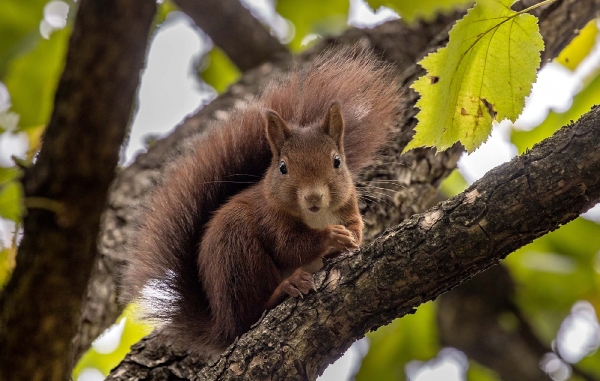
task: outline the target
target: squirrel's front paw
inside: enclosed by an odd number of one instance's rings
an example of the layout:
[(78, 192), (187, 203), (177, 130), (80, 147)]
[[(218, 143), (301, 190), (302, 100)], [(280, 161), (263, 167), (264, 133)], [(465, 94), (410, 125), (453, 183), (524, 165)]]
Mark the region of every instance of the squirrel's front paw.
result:
[(338, 254), (343, 251), (355, 250), (359, 247), (354, 236), (345, 226), (341, 225), (331, 225), (326, 228), (328, 231), (328, 250), (326, 254), (328, 256)]
[(316, 290), (312, 274), (303, 270), (300, 268), (282, 282), (283, 290), (289, 295), (293, 297), (303, 297), (303, 295), (307, 294), (312, 290)]

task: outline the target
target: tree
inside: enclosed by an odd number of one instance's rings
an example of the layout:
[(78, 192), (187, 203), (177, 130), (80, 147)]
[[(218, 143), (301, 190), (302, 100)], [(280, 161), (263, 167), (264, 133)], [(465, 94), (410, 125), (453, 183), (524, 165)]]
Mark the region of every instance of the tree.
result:
[[(180, 141), (202, 129), (206, 122), (287, 69), (292, 55), (236, 1), (197, 2), (177, 0), (177, 6), (192, 17), (244, 74), (241, 80), (221, 96), (182, 123), (169, 137), (158, 141), (132, 164), (118, 173), (109, 190), (128, 121), (156, 5), (151, 1), (114, 0), (103, 3), (80, 1), (64, 69), (56, 91), (53, 112), (44, 135), (44, 142), (33, 166), (23, 168), (23, 187), (27, 212), (15, 270), (0, 299), (0, 344), (4, 348), (0, 373), (5, 379), (60, 378), (68, 376), (69, 342), (75, 336), (73, 357), (77, 359), (93, 339), (118, 316), (116, 269), (126, 257), (122, 245), (131, 232), (130, 213), (150, 189), (165, 160)], [(599, 142), (598, 107), (511, 162), (497, 168), (462, 193), (429, 210), (440, 182), (451, 173), (463, 151), (459, 144), (436, 155), (434, 150), (422, 148), (400, 154), (413, 135), (416, 94), (407, 90), (398, 136), (386, 147), (386, 157), (395, 159), (364, 173), (362, 181), (410, 178), (394, 195), (402, 200), (402, 208), (366, 202), (367, 235), (370, 239), (391, 228), (357, 255), (334, 260), (315, 277), (320, 291), (300, 301), (287, 301), (266, 315), (255, 328), (238, 340), (218, 362), (208, 367), (183, 354), (173, 353), (151, 337), (143, 340), (111, 375), (111, 379), (148, 378), (190, 378), (198, 371), (207, 379), (243, 378), (312, 379), (354, 342), (367, 332), (413, 311), (418, 305), (432, 299), (495, 264), (516, 249), (574, 219), (600, 200), (600, 157), (596, 151)], [(415, 62), (428, 53), (447, 43), (448, 29), (464, 12), (458, 11), (428, 21), (408, 25), (394, 20), (369, 30), (353, 29), (319, 43), (299, 55), (298, 60), (309, 60), (328, 46), (360, 42), (397, 66), (404, 87), (425, 73)], [(533, 11), (540, 20), (540, 30), (546, 45), (541, 62), (555, 57), (600, 9), (598, 0), (559, 0)], [(500, 366), (477, 354), (477, 347), (460, 348), (461, 341), (444, 339), (509, 380), (501, 371), (521, 360), (501, 359)], [(459, 292), (447, 296), (442, 305), (457, 306), (465, 297)], [(495, 308), (522, 316), (510, 298)], [(232, 21), (215, 23), (207, 14), (220, 15)], [(534, 377), (548, 379), (538, 368)], [(81, 294), (87, 285), (86, 297), (81, 304)], [(522, 8), (534, 3), (523, 0)], [(440, 329), (449, 323), (440, 321)]]

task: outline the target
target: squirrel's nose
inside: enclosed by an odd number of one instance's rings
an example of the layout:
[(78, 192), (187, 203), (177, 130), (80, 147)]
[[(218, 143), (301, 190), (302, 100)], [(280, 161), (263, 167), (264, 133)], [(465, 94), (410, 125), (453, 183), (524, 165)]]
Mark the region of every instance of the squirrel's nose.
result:
[(304, 196), (304, 197), (307, 202), (312, 203), (317, 203), (321, 201), (323, 197), (323, 194), (319, 193), (313, 193), (309, 194)]

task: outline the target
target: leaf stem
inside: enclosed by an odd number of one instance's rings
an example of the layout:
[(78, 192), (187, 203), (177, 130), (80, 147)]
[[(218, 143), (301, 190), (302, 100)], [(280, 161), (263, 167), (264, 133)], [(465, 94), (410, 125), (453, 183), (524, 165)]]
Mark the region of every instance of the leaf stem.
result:
[(539, 7), (544, 5), (556, 1), (554, 0), (545, 0), (543, 1), (516, 13), (521, 14), (529, 12)]

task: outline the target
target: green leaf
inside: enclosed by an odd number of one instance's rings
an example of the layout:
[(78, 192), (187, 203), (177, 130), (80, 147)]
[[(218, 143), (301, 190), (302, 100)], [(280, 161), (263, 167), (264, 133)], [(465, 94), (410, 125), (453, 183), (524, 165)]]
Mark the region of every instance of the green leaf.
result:
[(33, 48), (41, 38), (39, 31), (39, 26), (43, 16), (43, 9), (48, 0), (2, 0), (0, 7), (0, 80), (4, 77), (9, 61), (15, 57)]
[(600, 224), (579, 218), (538, 239), (508, 256), (504, 262), (510, 269), (515, 281), (519, 286), (517, 290), (517, 301), (544, 342), (550, 343), (554, 338), (562, 321), (569, 313), (574, 302), (578, 300), (587, 300), (595, 306), (600, 306), (600, 275), (595, 269), (598, 265), (596, 261), (600, 246)]
[(25, 128), (47, 124), (53, 106), (54, 94), (63, 66), (68, 40), (70, 33), (70, 27), (52, 33), (48, 40), (40, 39), (34, 50), (11, 61), (4, 82), (11, 96), (12, 106), (11, 110), (20, 115), (20, 128)]
[(452, 197), (462, 192), (468, 188), (469, 184), (464, 178), (458, 170), (454, 170), (446, 179), (444, 179), (440, 185), (440, 189), (444, 196), (448, 197)]
[(426, 361), (436, 356), (439, 350), (438, 338), (434, 303), (430, 302), (420, 306), (415, 314), (407, 315), (400, 319), (395, 320), (389, 325), (367, 335), (370, 341), (369, 353), (364, 358), (360, 369), (356, 377), (357, 381), (375, 380), (382, 381), (400, 381), (406, 378), (404, 367), (406, 363), (412, 360)]
[(349, 9), (349, 0), (330, 0), (326, 1), (318, 0), (304, 0), (300, 2), (292, 0), (277, 0), (276, 10), (279, 14), (294, 23), (295, 33), (292, 39), (289, 43), (289, 47), (294, 51), (300, 51), (303, 47), (302, 42), (305, 37), (310, 34), (315, 34), (324, 37), (336, 34), (347, 28), (347, 17)]
[(493, 371), (473, 361), (470, 361), (468, 370), (467, 375), (467, 381), (501, 381), (500, 377)]
[(411, 86), (422, 95), (416, 105), (420, 108), (415, 136), (404, 151), (422, 146), (434, 146), (443, 151), (460, 141), (470, 153), (486, 140), (491, 131), (492, 121), (507, 118), (514, 121), (522, 111), (525, 97), (529, 94), (540, 63), (540, 52), (544, 47), (535, 16), (513, 12), (510, 7), (515, 0), (478, 0), (477, 4), (451, 30), (448, 46), (428, 55), (420, 63), (428, 72)]
[(174, 11), (178, 11), (178, 7), (176, 6), (172, 0), (164, 0), (159, 6), (156, 15), (155, 14), (154, 24), (160, 24), (164, 22), (169, 14)]
[(436, 15), (441, 12), (445, 12), (464, 7), (472, 3), (474, 0), (421, 0), (417, 1), (395, 0), (366, 0), (373, 10), (377, 10), (380, 6), (385, 6), (392, 9), (398, 13), (404, 22), (411, 23), (416, 21), (419, 19), (424, 19), (429, 21), (433, 20)]
[(73, 372), (73, 379), (76, 379), (81, 371), (86, 368), (95, 368), (101, 371), (103, 375), (107, 376), (111, 370), (119, 364), (130, 350), (130, 347), (152, 331), (152, 327), (141, 322), (135, 320), (135, 305), (129, 304), (117, 320), (118, 323), (125, 318), (124, 327), (120, 342), (117, 348), (113, 352), (104, 354), (99, 353), (93, 348), (89, 349), (80, 359)]
[(17, 168), (13, 167), (0, 167), (0, 186), (1, 186), (6, 183), (16, 179), (19, 175), (19, 172)]
[(555, 60), (555, 61), (572, 70), (574, 70), (579, 64), (590, 52), (595, 45), (598, 32), (597, 19), (592, 19), (566, 47), (561, 52)]
[(16, 247), (2, 248), (2, 244), (0, 241), (0, 291), (3, 288), (10, 278), (15, 265)]
[(201, 76), (204, 81), (215, 89), (219, 93), (224, 92), (228, 87), (239, 79), (241, 75), (239, 69), (235, 66), (224, 52), (219, 47), (215, 47), (204, 57), (203, 68), (201, 72)]
[(23, 198), (23, 192), (21, 184), (16, 181), (11, 181), (0, 187), (0, 217), (11, 220), (15, 222), (20, 222), (24, 213)]
[(569, 110), (563, 113), (557, 113), (551, 110), (543, 122), (538, 126), (528, 131), (513, 130), (511, 134), (511, 140), (517, 147), (520, 153), (524, 152), (535, 144), (555, 133), (557, 130), (573, 121), (577, 121), (581, 116), (590, 110), (593, 105), (600, 104), (600, 75), (597, 75), (594, 80), (573, 98), (573, 103)]

